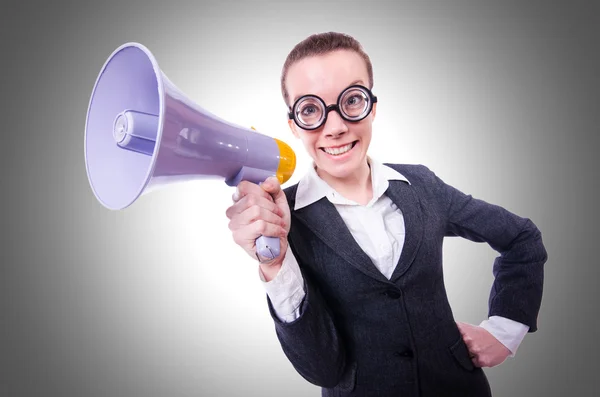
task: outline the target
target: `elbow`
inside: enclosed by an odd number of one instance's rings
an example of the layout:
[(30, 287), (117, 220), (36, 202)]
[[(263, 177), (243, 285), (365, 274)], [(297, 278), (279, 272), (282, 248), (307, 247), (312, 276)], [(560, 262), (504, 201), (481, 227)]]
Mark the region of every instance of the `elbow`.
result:
[(529, 221), (532, 230), (532, 234), (531, 239), (533, 248), (532, 250), (537, 257), (537, 261), (543, 264), (548, 260), (548, 254), (542, 239), (542, 234), (538, 227), (531, 221)]
[(537, 226), (529, 219), (526, 219), (526, 222), (518, 236), (513, 240), (505, 254), (509, 255), (512, 250), (519, 251), (522, 255), (524, 254), (530, 262), (540, 263), (542, 264), (546, 262), (548, 258), (548, 254), (544, 245), (541, 232)]

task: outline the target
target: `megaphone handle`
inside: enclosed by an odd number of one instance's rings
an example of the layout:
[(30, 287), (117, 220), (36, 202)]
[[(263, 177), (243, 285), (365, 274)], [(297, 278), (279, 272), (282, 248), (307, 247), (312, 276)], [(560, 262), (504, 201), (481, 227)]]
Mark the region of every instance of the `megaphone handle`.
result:
[[(272, 171), (245, 166), (243, 166), (239, 172), (231, 178), (230, 178), (225, 181), (228, 186), (236, 186), (243, 180), (249, 181), (255, 183), (260, 183), (269, 177), (274, 175)], [(256, 241), (256, 253), (266, 260), (274, 259), (280, 255), (280, 242), (278, 237), (260, 236)]]
[(280, 252), (280, 242), (278, 237), (274, 237), (260, 236), (256, 241), (256, 250), (257, 254), (263, 258), (267, 258), (267, 260), (274, 259), (279, 256)]

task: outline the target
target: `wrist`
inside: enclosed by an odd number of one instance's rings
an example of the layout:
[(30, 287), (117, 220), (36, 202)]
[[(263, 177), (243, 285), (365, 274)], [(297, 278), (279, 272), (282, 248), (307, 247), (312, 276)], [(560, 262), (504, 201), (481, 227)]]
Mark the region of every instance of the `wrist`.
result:
[(277, 258), (269, 262), (259, 263), (259, 268), (263, 276), (265, 281), (268, 282), (272, 280), (276, 277), (280, 270), (283, 262), (281, 258)]

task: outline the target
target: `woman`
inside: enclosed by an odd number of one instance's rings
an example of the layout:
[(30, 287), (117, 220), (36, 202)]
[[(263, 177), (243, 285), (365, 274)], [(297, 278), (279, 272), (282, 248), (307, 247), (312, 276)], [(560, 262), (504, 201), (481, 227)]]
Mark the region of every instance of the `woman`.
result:
[[(283, 97), (290, 110), (289, 126), (313, 160), (313, 167), (297, 184), (282, 191), (276, 178), (270, 178), (260, 185), (242, 182), (233, 197), (235, 203), (226, 211), (235, 242), (256, 259), (254, 240), (261, 235), (280, 237), (281, 255), (274, 259), (258, 257), (260, 274), (268, 294), (268, 303), (283, 350), (298, 372), (307, 380), (323, 388), (323, 396), (491, 396), (489, 385), (481, 367), (498, 365), (514, 353), (526, 333), (537, 330), (537, 315), (541, 302), (544, 264), (547, 256), (538, 228), (528, 219), (517, 216), (500, 207), (477, 200), (444, 183), (432, 172), (422, 165), (382, 164), (367, 155), (378, 101), (372, 93), (373, 77), (371, 62), (356, 39), (336, 32), (309, 36), (291, 51), (284, 65), (281, 80)], [(488, 244), (500, 253), (494, 264), (495, 278), (489, 302), (489, 319), (477, 326), (455, 322), (445, 292), (442, 270), (442, 245), (444, 236), (458, 236)]]

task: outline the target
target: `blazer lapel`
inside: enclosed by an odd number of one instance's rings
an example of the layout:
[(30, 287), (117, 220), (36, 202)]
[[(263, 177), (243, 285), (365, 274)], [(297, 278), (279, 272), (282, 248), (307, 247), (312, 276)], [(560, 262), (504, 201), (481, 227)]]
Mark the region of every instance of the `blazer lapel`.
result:
[(386, 278), (375, 266), (368, 255), (362, 250), (348, 229), (340, 215), (331, 202), (325, 198), (322, 199), (308, 206), (295, 211), (296, 217), (308, 227), (315, 235), (340, 256), (353, 266), (365, 274), (378, 280), (384, 282), (390, 282)]
[(353, 266), (368, 276), (383, 282), (396, 282), (409, 268), (413, 263), (422, 242), (424, 230), (423, 223), (423, 216), (419, 199), (413, 188), (403, 180), (390, 180), (386, 194), (402, 212), (405, 226), (405, 240), (399, 261), (389, 280), (377, 269), (369, 257), (361, 248), (350, 233), (343, 220), (333, 205), (325, 198), (299, 210), (295, 211), (295, 216), (302, 222), (321, 240), (341, 257)]
[(396, 205), (402, 212), (405, 225), (405, 239), (404, 244), (399, 261), (393, 273), (390, 281), (395, 282), (406, 272), (413, 263), (423, 238), (424, 229), (423, 224), (423, 216), (419, 199), (412, 186), (404, 181), (398, 180), (390, 180), (386, 194)]

